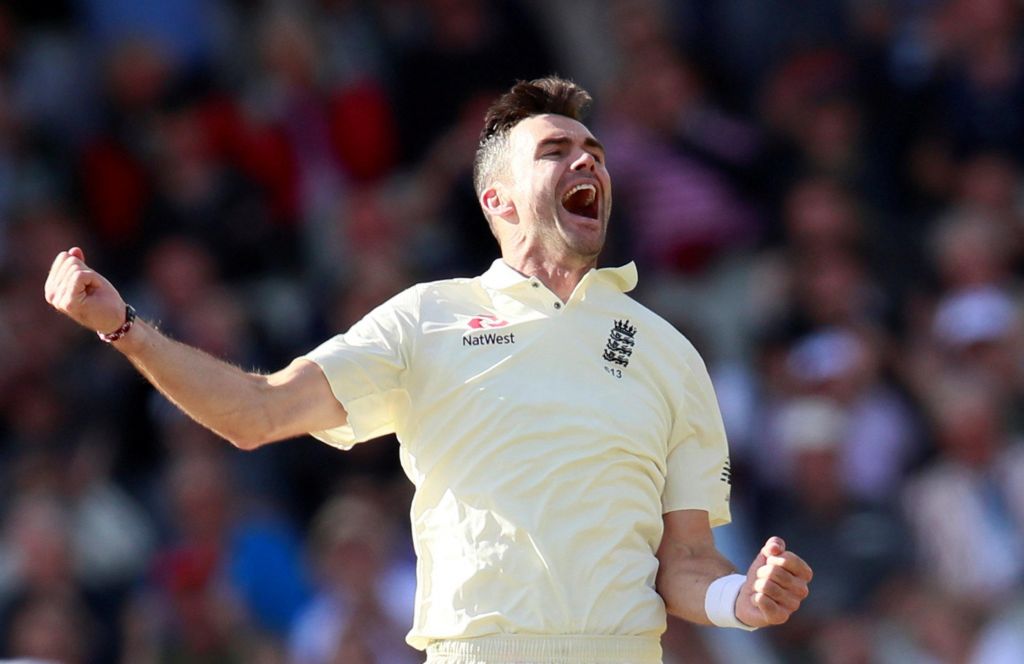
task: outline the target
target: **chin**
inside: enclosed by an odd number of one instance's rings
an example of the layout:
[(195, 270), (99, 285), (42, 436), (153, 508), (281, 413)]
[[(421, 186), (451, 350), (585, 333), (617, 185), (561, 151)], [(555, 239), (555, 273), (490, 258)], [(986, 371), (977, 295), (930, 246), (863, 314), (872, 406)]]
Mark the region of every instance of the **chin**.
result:
[(567, 238), (567, 246), (571, 252), (580, 257), (589, 260), (596, 260), (604, 246), (604, 235), (602, 234), (599, 240), (576, 238)]

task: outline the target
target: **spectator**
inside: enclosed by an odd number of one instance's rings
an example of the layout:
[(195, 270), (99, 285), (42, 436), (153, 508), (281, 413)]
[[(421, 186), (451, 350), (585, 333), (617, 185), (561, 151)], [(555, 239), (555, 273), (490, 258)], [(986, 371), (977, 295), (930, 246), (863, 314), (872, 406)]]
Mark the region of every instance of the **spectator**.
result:
[(156, 623), (140, 631), (155, 633), (155, 647), (169, 657), (185, 658), (222, 656), (234, 661), (246, 661), (248, 634), (258, 641), (263, 634), (284, 635), (308, 594), (306, 575), (300, 564), (295, 536), (289, 523), (259, 503), (247, 506), (227, 471), (224, 459), (210, 452), (210, 441), (205, 437), (181, 448), (168, 470), (166, 493), (171, 540), (155, 555), (152, 592), (159, 603), (169, 603), (170, 613), (153, 616)]
[[(938, 446), (938, 456), (909, 482), (904, 493), (904, 505), (913, 530), (919, 558), (940, 588), (963, 604), (987, 611), (1000, 609), (1013, 598), (1014, 589), (1024, 574), (1021, 556), (1017, 554), (1024, 541), (1024, 504), (1020, 488), (1024, 486), (1024, 449), (1005, 429), (1004, 396), (979, 378), (952, 375), (935, 384), (927, 395), (930, 421)], [(974, 542), (985, 542), (985, 546), (975, 547)]]
[(838, 477), (844, 490), (860, 501), (879, 504), (889, 502), (898, 490), (907, 470), (920, 451), (917, 438), (918, 434), (911, 410), (898, 391), (884, 381), (879, 372), (881, 358), (877, 341), (867, 335), (840, 328), (828, 328), (804, 337), (792, 349), (788, 362), (798, 393), (834, 399), (848, 414), (849, 422), (838, 439)]
[(87, 662), (94, 656), (112, 656), (113, 625), (105, 624), (101, 638), (96, 608), (103, 598), (98, 595), (87, 594), (74, 567), (74, 551), (70, 536), (70, 519), (53, 495), (24, 495), (11, 506), (6, 515), (0, 558), (0, 632), (4, 639), (0, 652), (3, 656), (53, 658), (58, 661)]
[(810, 397), (791, 400), (780, 413), (780, 436), (784, 451), (793, 458), (794, 470), (791, 481), (780, 494), (765, 502), (767, 514), (764, 528), (782, 533), (788, 544), (808, 546), (808, 556), (816, 563), (814, 599), (808, 599), (814, 610), (789, 623), (779, 635), (784, 653), (793, 658), (802, 657), (810, 636), (845, 623), (848, 617), (867, 611), (893, 577), (903, 569), (910, 556), (901, 535), (903, 525), (898, 514), (885, 502), (868, 503), (861, 501), (845, 490), (840, 462), (840, 450), (851, 422), (850, 414), (838, 403), (822, 397)]
[(394, 524), (372, 497), (349, 495), (329, 499), (312, 523), (311, 552), (322, 588), (297, 620), (290, 637), (291, 664), (328, 664), (332, 662), (417, 662), (421, 656), (404, 644), (404, 633), (412, 622), (412, 610), (415, 591), (415, 573), (395, 555)]

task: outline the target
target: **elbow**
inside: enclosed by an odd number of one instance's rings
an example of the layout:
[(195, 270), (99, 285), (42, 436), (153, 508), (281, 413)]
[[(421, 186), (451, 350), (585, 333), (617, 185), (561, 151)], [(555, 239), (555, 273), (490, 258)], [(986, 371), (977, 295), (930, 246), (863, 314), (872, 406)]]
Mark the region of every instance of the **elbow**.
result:
[(285, 435), (274, 426), (274, 420), (266, 406), (234, 414), (230, 419), (225, 418), (221, 423), (222, 429), (216, 432), (235, 447), (244, 451), (251, 451), (275, 441), (283, 439)]
[(259, 447), (259, 442), (255, 439), (246, 438), (232, 435), (221, 434), (222, 437), (234, 447), (243, 451), (251, 451)]
[(234, 437), (226, 438), (234, 447), (243, 451), (252, 451), (260, 447), (264, 443), (256, 439), (250, 439)]
[(255, 432), (220, 432), (220, 435), (233, 446), (244, 451), (252, 451), (273, 441), (269, 436), (262, 436)]

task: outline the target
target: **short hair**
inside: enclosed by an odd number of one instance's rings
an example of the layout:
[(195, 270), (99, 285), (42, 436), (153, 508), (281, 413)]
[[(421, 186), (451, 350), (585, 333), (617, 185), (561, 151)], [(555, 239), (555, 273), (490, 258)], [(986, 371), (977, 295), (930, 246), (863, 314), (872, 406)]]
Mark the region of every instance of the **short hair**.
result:
[(520, 80), (507, 92), (502, 95), (488, 108), (473, 165), (473, 182), (478, 197), (482, 194), (489, 181), (495, 173), (501, 170), (510, 132), (520, 122), (529, 117), (544, 114), (558, 114), (580, 122), (593, 99), (585, 89), (571, 81), (554, 75), (529, 81)]

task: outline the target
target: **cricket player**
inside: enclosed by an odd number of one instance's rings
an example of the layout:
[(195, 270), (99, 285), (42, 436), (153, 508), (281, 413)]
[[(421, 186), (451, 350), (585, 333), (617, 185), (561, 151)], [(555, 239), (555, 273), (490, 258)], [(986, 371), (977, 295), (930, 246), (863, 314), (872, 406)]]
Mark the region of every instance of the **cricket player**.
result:
[(784, 623), (807, 596), (812, 569), (778, 537), (771, 537), (741, 574), (715, 549), (711, 528), (729, 522), (730, 466), (722, 420), (705, 365), (691, 344), (672, 326), (626, 294), (637, 284), (636, 267), (597, 268), (611, 213), (612, 193), (604, 147), (580, 120), (591, 97), (573, 82), (552, 77), (517, 84), (489, 108), (474, 163), (474, 182), (482, 212), (500, 246), (501, 257), (483, 275), (415, 285), (382, 304), (354, 326), (272, 374), (249, 373), (169, 338), (134, 313), (111, 283), (89, 267), (79, 247), (57, 255), (45, 287), (46, 301), (120, 351), (151, 383), (186, 413), (240, 448), (247, 449), (308, 433), (342, 450), (385, 433), (398, 434), (402, 466), (416, 488), (411, 510), (418, 583), (414, 621), (407, 640), (434, 664), (603, 662), (649, 664), (661, 661), (660, 636), (666, 627), (666, 612), (696, 623), (749, 630)]

